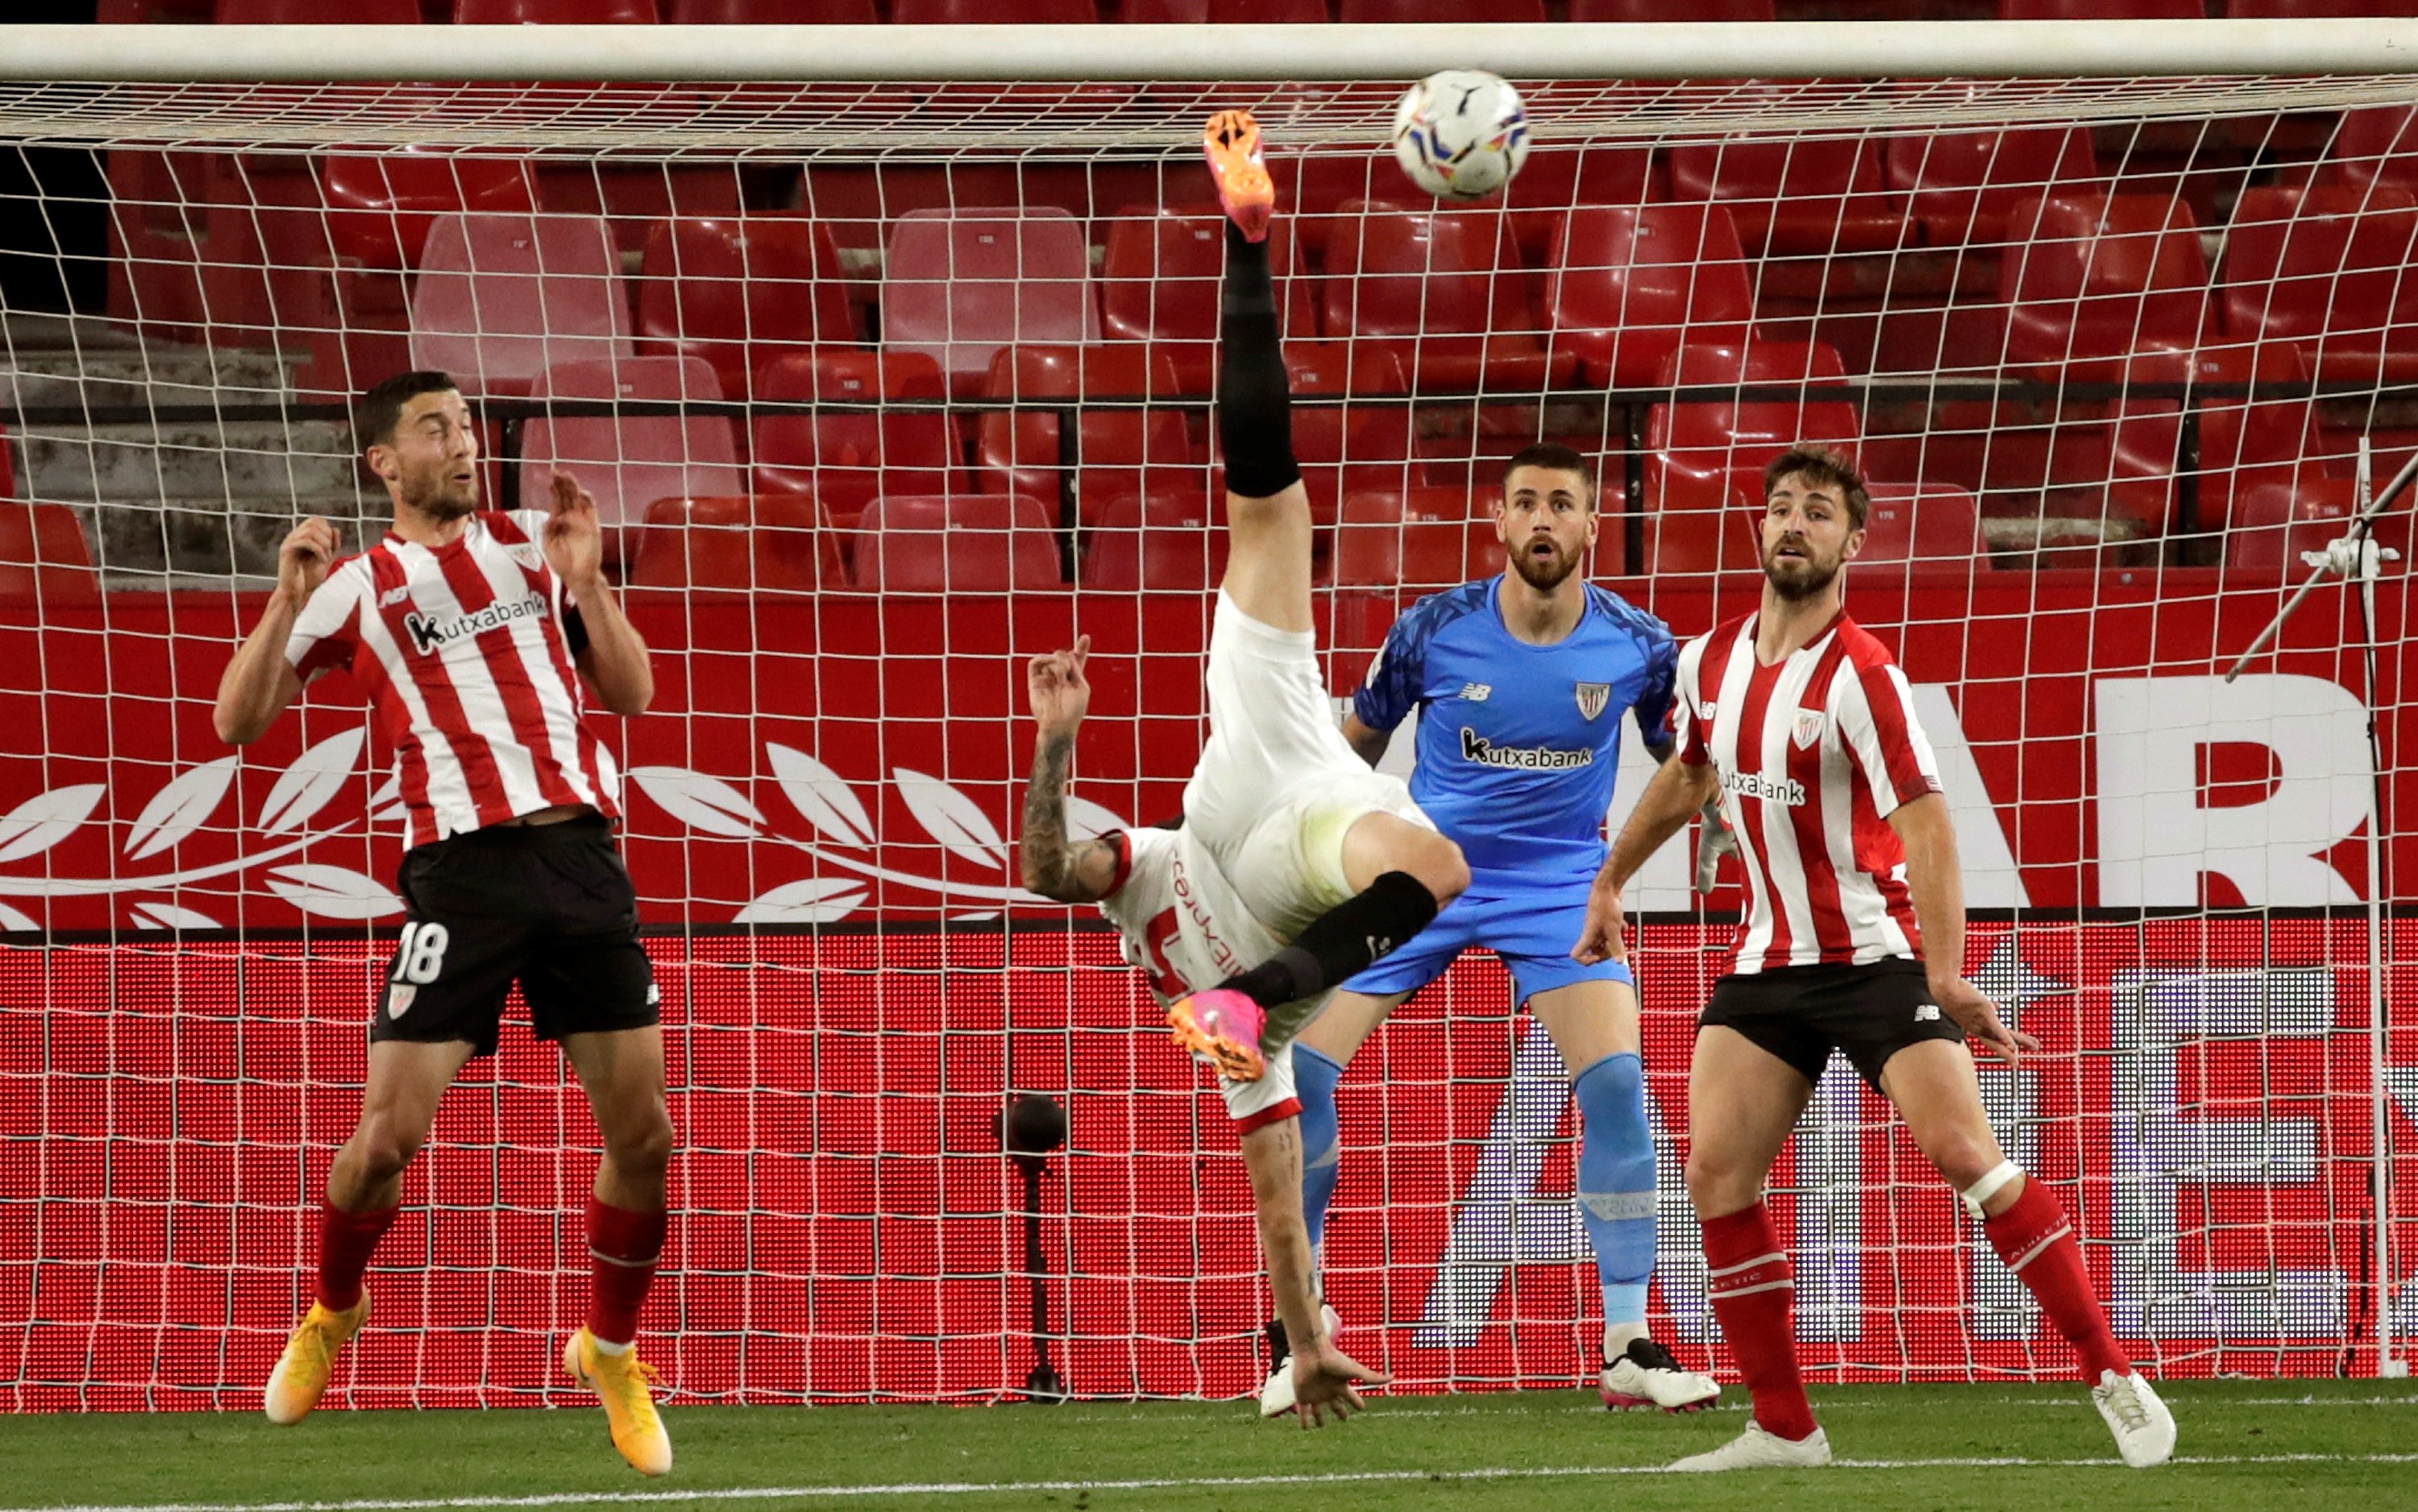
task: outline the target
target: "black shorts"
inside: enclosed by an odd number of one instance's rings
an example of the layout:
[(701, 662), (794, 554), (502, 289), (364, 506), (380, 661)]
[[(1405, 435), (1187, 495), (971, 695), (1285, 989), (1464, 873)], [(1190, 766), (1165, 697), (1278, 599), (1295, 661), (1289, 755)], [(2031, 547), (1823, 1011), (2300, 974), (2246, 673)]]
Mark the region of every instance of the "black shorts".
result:
[(641, 1028), (657, 1023), (659, 996), (637, 936), (637, 900), (607, 820), (592, 815), (551, 825), (489, 827), (406, 851), (398, 872), (399, 890), (406, 903), (406, 924), (387, 972), (370, 1039), (434, 1043), (468, 1042), (479, 1055), (494, 1052), (508, 990), (519, 981), (537, 1039)]
[(1964, 1031), (1940, 1009), (1928, 988), (1926, 970), (1920, 961), (1892, 958), (1861, 965), (1799, 966), (1721, 978), (1699, 1018), (1699, 1028), (1717, 1024), (1732, 1029), (1798, 1071), (1810, 1082), (1818, 1082), (1834, 1047), (1844, 1054), (1867, 1082), (1878, 1092), (1882, 1068), (1898, 1050), (1927, 1040), (1964, 1041)]

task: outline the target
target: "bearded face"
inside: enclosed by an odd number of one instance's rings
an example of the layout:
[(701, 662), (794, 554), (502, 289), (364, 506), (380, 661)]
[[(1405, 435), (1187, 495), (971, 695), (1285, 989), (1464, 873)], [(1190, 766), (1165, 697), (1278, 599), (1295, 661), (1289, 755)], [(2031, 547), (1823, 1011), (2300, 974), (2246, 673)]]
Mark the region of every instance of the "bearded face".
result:
[(1800, 602), (1817, 597), (1829, 589), (1860, 542), (1861, 530), (1853, 524), (1840, 487), (1794, 474), (1778, 481), (1769, 495), (1761, 526), (1760, 556), (1763, 572), (1775, 593), (1785, 602)]
[(392, 487), (404, 506), (437, 522), (449, 521), (471, 514), (480, 507), (477, 433), (467, 405), (458, 391), (447, 390), (413, 396), (406, 405), (388, 442), (371, 449), (371, 467)]
[(1540, 466), (1522, 466), (1507, 478), (1505, 497), (1498, 519), (1498, 534), (1513, 570), (1529, 587), (1549, 593), (1578, 571), (1594, 541), (1598, 523), (1586, 481), (1581, 474)]

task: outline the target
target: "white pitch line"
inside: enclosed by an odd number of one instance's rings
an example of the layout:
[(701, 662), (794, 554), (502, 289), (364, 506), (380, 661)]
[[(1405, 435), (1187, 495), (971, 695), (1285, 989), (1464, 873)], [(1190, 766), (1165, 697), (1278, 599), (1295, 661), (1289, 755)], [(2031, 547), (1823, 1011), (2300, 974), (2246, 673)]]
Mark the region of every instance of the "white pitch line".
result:
[[(921, 1495), (1002, 1495), (1038, 1491), (1088, 1493), (1149, 1489), (1231, 1489), (1278, 1487), (1466, 1480), (1486, 1481), (1664, 1474), (1674, 1473), (1667, 1464), (1558, 1467), (1481, 1467), (1454, 1470), (1406, 1470), (1213, 1477), (1166, 1477), (1083, 1481), (941, 1482), (543, 1493), (520, 1496), (373, 1499), (262, 1503), (88, 1504), (0, 1508), (0, 1512), (449, 1512), (452, 1509), (547, 1507), (589, 1504), (638, 1505)], [(2106, 1459), (2036, 1459), (2022, 1457), (1962, 1457), (1927, 1459), (1833, 1460), (1830, 1469), (1881, 1471), (1998, 1468), (2119, 1469), (2121, 1461)], [(2312, 1453), (2176, 1458), (2176, 1465), (2220, 1466), (2296, 1463), (2418, 1463), (2418, 1452), (2345, 1455)]]

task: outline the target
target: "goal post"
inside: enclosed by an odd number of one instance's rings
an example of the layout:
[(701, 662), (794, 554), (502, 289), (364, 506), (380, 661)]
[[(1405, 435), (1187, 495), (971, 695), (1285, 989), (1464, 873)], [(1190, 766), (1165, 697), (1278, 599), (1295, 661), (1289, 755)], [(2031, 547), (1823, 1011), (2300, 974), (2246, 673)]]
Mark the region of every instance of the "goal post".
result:
[[(2363, 446), (2388, 477), (2418, 448), (2418, 22), (1424, 28), (324, 28), (0, 26), (0, 150), (92, 152), (108, 241), (55, 253), (106, 265), (105, 309), (0, 308), (8, 484), (0, 522), (0, 1406), (249, 1407), (306, 1291), (316, 1189), (358, 1103), (369, 989), (400, 917), (398, 792), (357, 691), (329, 679), (265, 742), (232, 753), (209, 730), (211, 695), (297, 515), (326, 514), (358, 545), (389, 512), (357, 467), (348, 397), (405, 365), (453, 371), (480, 416), (489, 497), (534, 506), (558, 466), (598, 494), (660, 692), (647, 717), (604, 723), (672, 1051), (675, 1231), (647, 1327), (678, 1391), (700, 1401), (963, 1400), (1014, 1393), (1033, 1364), (1025, 1187), (997, 1118), (1019, 1095), (1063, 1104), (1066, 1145), (1037, 1158), (1050, 1361), (1077, 1396), (1241, 1396), (1256, 1388), (1265, 1297), (1232, 1126), (1096, 922), (1017, 886), (1025, 658), (1091, 634), (1095, 684), (1070, 816), (1086, 833), (1172, 817), (1205, 731), (1201, 684), (1222, 497), (1211, 405), (1220, 228), (1197, 135), (1212, 107), (1260, 111), (1280, 191), (1277, 258), (1331, 693), (1348, 696), (1398, 613), (1423, 593), (1501, 568), (1487, 514), (1507, 457), (1538, 439), (1572, 445), (1601, 476), (1595, 578), (1692, 636), (1755, 602), (1750, 517), (1763, 463), (1799, 438), (1849, 448), (1874, 486), (1850, 610), (1896, 652), (1942, 766), (1975, 914), (1967, 970), (2047, 1049), (1982, 1080), (2001, 1139), (2068, 1204), (2128, 1349), (2169, 1375), (2389, 1373), (2418, 1339), (2418, 1022), (2410, 1014), (2418, 733), (2406, 561), (2372, 588), (2315, 593), (2239, 682), (2222, 679), (2360, 502)], [(1418, 1391), (1568, 1383), (1590, 1369), (1596, 1324), (1564, 1069), (1482, 955), (1405, 1006), (1351, 1066), (1324, 1279), (1355, 1353)], [(567, 1213), (593, 1173), (592, 1132), (558, 1059), (513, 1030), (449, 1099), (369, 1283), (379, 1313), (330, 1398), (360, 1406), (536, 1403), (587, 1268)], [(1774, 1182), (1812, 1372), (1832, 1380), (2058, 1380), (2067, 1352), (1877, 1100), (1834, 1066)], [(1632, 893), (1663, 1221), (1653, 1317), (1687, 1364), (1728, 1369), (1679, 1173), (1690, 1032), (1741, 903), (1734, 873), (1702, 899), (1676, 846)], [(1416, 196), (1385, 146), (1396, 98), (1420, 73), (1478, 64), (1521, 86), (1537, 146), (1506, 200), (1446, 210)], [(41, 181), (0, 213), (64, 222), (72, 192)], [(1630, 738), (1614, 822), (1651, 774)], [(2408, 551), (2406, 502), (2378, 535)]]

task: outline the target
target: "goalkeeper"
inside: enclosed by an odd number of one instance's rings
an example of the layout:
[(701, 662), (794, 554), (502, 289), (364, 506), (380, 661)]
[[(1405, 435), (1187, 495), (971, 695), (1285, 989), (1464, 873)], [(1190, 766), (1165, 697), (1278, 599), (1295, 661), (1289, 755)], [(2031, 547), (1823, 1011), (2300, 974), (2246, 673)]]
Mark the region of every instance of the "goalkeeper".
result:
[(1344, 741), (1334, 722), (1312, 636), (1309, 505), (1292, 450), (1287, 373), (1280, 351), (1265, 238), (1275, 199), (1250, 115), (1228, 111), (1210, 120), (1205, 147), (1229, 218), (1217, 414), (1226, 466), (1230, 557), (1215, 607), (1205, 679), (1211, 733), (1186, 790), (1181, 823), (1070, 843), (1063, 797), (1075, 738), (1088, 705), (1087, 642), (1031, 662), (1028, 691), (1038, 727), (1020, 843), (1021, 877), (1028, 889), (1064, 902), (1096, 902), (1124, 936), (1126, 957), (1149, 975), (1178, 1042), (1217, 1066), (1247, 1165), (1277, 1309), (1292, 1338), (1294, 1409), (1306, 1427), (1359, 1408), (1358, 1385), (1385, 1380), (1340, 1353), (1323, 1324), (1304, 1214), (1301, 1142), (1290, 1043), (1338, 985), (1426, 926), (1468, 883), (1461, 851), (1420, 813), (1403, 782), (1370, 771)]
[[(1416, 939), (1353, 979), (1295, 1046), (1304, 1137), (1308, 1236), (1318, 1245), (1340, 1170), (1336, 1091), (1348, 1061), (1395, 1007), (1441, 975), (1462, 951), (1487, 946), (1501, 955), (1526, 1004), (1569, 1067), (1583, 1125), (1576, 1198), (1597, 1260), (1603, 1310), (1601, 1393), (1608, 1407), (1705, 1408), (1720, 1395), (1711, 1376), (1686, 1370), (1646, 1331), (1648, 1287), (1656, 1251), (1656, 1162), (1645, 1096), (1636, 985), (1624, 960), (1581, 965), (1569, 953), (1584, 928), (1628, 715), (1656, 759), (1667, 757), (1677, 644), (1661, 620), (1585, 580), (1580, 569), (1598, 534), (1597, 490), (1584, 458), (1566, 447), (1539, 443), (1508, 460), (1495, 525), (1508, 559), (1504, 573), (1422, 599), (1395, 623), (1342, 725), (1345, 738), (1373, 767), (1405, 716), (1418, 710), (1413, 797), (1469, 860), (1473, 885)], [(1271, 1370), (1262, 1407), (1272, 1416), (1291, 1404), (1283, 1328), (1270, 1323)]]

